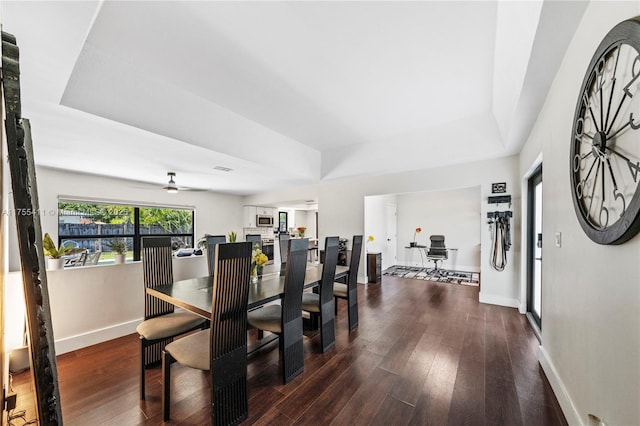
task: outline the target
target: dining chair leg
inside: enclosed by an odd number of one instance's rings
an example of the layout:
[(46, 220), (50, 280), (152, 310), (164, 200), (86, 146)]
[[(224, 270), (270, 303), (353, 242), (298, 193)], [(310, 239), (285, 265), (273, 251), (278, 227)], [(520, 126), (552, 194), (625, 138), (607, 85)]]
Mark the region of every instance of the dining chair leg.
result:
[(335, 302), (332, 298), (330, 301), (320, 306), (320, 323), (321, 345), (323, 353), (335, 345), (335, 319), (334, 308)]
[(212, 361), (210, 373), (211, 377), (212, 425), (224, 425), (239, 424), (248, 417), (247, 361), (246, 357), (247, 347), (243, 346)]
[(283, 380), (285, 384), (301, 373), (304, 369), (303, 325), (301, 316), (291, 321), (283, 324), (282, 334), (280, 336), (280, 350), (283, 369)]
[(162, 372), (163, 380), (162, 403), (162, 407), (163, 417), (164, 421), (169, 421), (170, 417), (170, 407), (171, 403), (170, 392), (171, 388), (170, 377), (170, 367), (174, 360), (172, 356), (167, 352), (163, 350), (162, 355)]
[(348, 294), (348, 313), (349, 329), (352, 331), (356, 329), (358, 325), (358, 309), (357, 292), (357, 288), (352, 288), (354, 289), (349, 289)]
[(144, 355), (145, 351), (145, 341), (141, 336), (140, 341), (140, 355), (141, 353), (140, 360), (140, 399), (145, 400), (146, 393), (145, 384), (145, 376), (146, 372), (145, 357)]

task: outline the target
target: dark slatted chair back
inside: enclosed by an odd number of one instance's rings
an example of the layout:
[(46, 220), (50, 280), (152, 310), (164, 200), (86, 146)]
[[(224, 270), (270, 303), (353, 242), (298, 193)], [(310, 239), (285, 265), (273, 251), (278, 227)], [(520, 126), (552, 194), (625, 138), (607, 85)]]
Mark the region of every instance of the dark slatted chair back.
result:
[(349, 272), (348, 283), (349, 289), (356, 289), (358, 272), (362, 249), (363, 241), (363, 235), (355, 235), (353, 239), (351, 255), (349, 267)]
[(284, 294), (282, 301), (281, 327), (282, 331), (280, 348), (284, 358), (297, 361), (284, 363), (283, 368), (284, 382), (286, 383), (304, 369), (304, 351), (302, 335), (303, 331), (302, 310), (302, 295), (306, 271), (306, 264), (308, 249), (308, 238), (289, 240), (289, 255), (285, 271)]
[[(339, 246), (339, 237), (326, 237), (325, 242), (325, 257), (323, 265), (322, 280), (320, 286), (320, 306), (333, 302), (333, 285), (335, 278), (335, 273), (337, 265)], [(333, 313), (333, 305), (331, 309)]]
[(308, 248), (308, 239), (305, 238), (289, 240), (289, 257), (285, 275), (284, 292), (284, 296), (282, 300), (283, 311), (282, 318), (285, 323), (301, 317), (300, 313), (302, 309), (301, 306), (302, 295), (306, 270), (306, 264)]
[[(154, 288), (159, 286), (173, 283), (171, 237), (160, 237), (150, 236), (142, 238), (142, 253), (143, 279), (145, 287)], [(148, 319), (174, 312), (174, 305), (149, 295), (145, 292), (145, 320)]]
[(257, 244), (259, 249), (262, 250), (262, 242), (261, 235), (259, 234), (247, 234), (245, 238), (246, 241), (252, 243), (252, 249), (256, 249), (255, 245)]
[(251, 267), (252, 242), (220, 244), (214, 246), (214, 260), (211, 325), (210, 330), (211, 355), (212, 359), (211, 370), (213, 413), (214, 422), (221, 425), (236, 424), (247, 418), (248, 412), (248, 397), (246, 373), (247, 367), (247, 309)]
[(222, 243), (226, 243), (226, 235), (208, 235), (206, 238), (207, 254), (207, 258), (208, 272), (211, 277), (213, 274), (215, 262), (214, 258), (215, 254), (215, 245)]
[(280, 233), (279, 236), (279, 245), (281, 264), (281, 275), (284, 275), (286, 268), (286, 264), (288, 256), (289, 245), (290, 235), (286, 233)]

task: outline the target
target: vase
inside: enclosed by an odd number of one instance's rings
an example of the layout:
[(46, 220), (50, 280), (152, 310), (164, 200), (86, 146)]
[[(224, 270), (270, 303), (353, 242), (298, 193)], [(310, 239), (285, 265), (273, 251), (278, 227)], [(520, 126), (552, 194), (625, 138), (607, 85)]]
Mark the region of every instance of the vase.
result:
[(64, 259), (62, 258), (55, 258), (57, 259), (51, 258), (47, 258), (47, 263), (48, 269), (53, 270), (59, 270), (63, 269), (64, 263)]
[(257, 283), (259, 279), (258, 272), (258, 267), (254, 265), (252, 269), (251, 278), (251, 283), (255, 284), (256, 283)]

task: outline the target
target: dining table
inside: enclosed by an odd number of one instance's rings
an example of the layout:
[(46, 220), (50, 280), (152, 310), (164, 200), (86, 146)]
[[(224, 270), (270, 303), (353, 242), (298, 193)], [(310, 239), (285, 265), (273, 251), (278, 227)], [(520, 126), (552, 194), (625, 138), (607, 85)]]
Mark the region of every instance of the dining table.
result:
[[(205, 318), (210, 319), (212, 302), (213, 276), (200, 277), (176, 281), (173, 283), (145, 289), (148, 294)], [(268, 265), (264, 268), (262, 277), (258, 279), (256, 283), (249, 282), (248, 310), (256, 309), (267, 303), (281, 299), (284, 294), (284, 276), (280, 275), (280, 265)], [(322, 278), (323, 264), (307, 263), (304, 284), (304, 289), (318, 286)], [(336, 281), (347, 276), (349, 271), (349, 266), (337, 266), (335, 276)]]

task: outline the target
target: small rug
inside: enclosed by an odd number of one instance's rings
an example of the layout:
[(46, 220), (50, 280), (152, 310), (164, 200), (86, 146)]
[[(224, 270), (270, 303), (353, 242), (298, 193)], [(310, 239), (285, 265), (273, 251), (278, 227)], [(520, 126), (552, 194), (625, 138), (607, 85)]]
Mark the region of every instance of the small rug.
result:
[(457, 271), (451, 270), (440, 269), (438, 274), (432, 274), (433, 268), (416, 267), (395, 265), (383, 271), (383, 275), (405, 278), (418, 279), (443, 282), (448, 282), (474, 286), (478, 286), (480, 274), (476, 272)]

